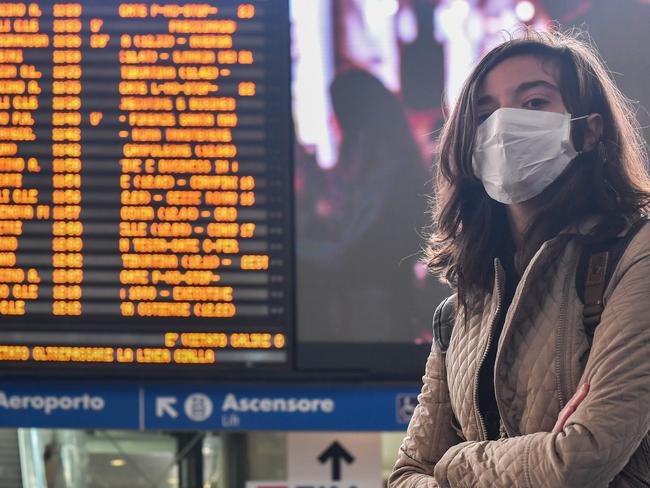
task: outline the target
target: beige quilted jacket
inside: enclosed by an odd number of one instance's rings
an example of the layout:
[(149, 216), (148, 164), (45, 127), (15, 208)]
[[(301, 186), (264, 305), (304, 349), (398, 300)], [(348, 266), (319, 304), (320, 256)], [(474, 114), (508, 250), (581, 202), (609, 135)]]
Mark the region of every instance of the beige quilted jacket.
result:
[[(581, 249), (574, 233), (564, 233), (543, 245), (525, 270), (507, 314), (498, 346), (495, 368), (495, 389), (497, 402), (507, 436), (495, 441), (486, 441), (485, 427), (478, 410), (478, 371), (486, 349), (504, 285), (504, 272), (499, 262), (495, 261), (496, 277), (495, 288), (481, 315), (470, 318), (466, 326), (457, 318), (446, 358), (433, 347), (427, 362), (421, 395), (388, 483), (390, 488), (549, 487), (650, 487), (650, 280), (650, 225), (646, 224), (632, 240), (615, 269), (604, 296), (605, 308), (590, 351), (582, 321), (582, 305), (576, 293), (575, 276)], [(562, 433), (550, 433), (561, 409), (582, 383), (590, 383), (590, 392), (566, 423)]]

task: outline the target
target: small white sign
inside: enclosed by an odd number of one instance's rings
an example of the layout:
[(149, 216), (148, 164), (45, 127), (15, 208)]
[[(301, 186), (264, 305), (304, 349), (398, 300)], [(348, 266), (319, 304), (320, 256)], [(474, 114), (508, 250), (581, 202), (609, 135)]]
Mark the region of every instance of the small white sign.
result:
[(174, 407), (177, 401), (176, 397), (170, 397), (167, 396), (163, 397), (156, 397), (156, 417), (163, 417), (166, 415), (174, 419), (178, 417), (178, 413)]
[(341, 488), (380, 488), (382, 484), (382, 465), (381, 438), (379, 433), (326, 433), (289, 433), (287, 437), (288, 465), (288, 486), (298, 485), (308, 487), (323, 486)]
[(210, 418), (213, 412), (213, 402), (207, 395), (200, 393), (195, 393), (188, 396), (184, 403), (184, 411), (189, 419), (196, 422), (201, 422)]

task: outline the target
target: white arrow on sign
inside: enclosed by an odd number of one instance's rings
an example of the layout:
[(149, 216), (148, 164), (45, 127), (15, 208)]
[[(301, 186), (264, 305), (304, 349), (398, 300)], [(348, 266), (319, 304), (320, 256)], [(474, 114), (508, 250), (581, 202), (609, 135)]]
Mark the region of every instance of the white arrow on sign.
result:
[(156, 417), (164, 417), (165, 414), (174, 419), (178, 417), (178, 413), (174, 407), (177, 401), (176, 397), (156, 397)]

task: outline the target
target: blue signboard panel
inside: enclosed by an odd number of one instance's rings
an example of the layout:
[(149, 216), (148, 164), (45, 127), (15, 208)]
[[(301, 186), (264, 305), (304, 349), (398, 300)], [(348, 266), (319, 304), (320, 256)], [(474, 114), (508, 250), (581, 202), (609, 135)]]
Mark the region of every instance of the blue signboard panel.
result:
[(0, 426), (5, 427), (87, 428), (105, 428), (138, 429), (140, 422), (141, 393), (137, 386), (129, 385), (118, 385), (78, 384), (65, 383), (61, 384), (29, 383), (0, 383)]
[(145, 428), (150, 429), (278, 430), (306, 430), (371, 431), (404, 430), (416, 403), (417, 390), (367, 386), (337, 387), (288, 386), (276, 387), (269, 386), (249, 387), (236, 386), (168, 388), (162, 387), (145, 389)]
[(238, 430), (339, 431), (404, 431), (417, 402), (418, 390), (411, 387), (366, 386), (262, 385), (221, 385), (199, 384), (190, 385), (170, 384), (85, 384), (77, 383), (47, 384), (23, 382), (0, 384), (0, 427), (99, 428), (187, 430)]

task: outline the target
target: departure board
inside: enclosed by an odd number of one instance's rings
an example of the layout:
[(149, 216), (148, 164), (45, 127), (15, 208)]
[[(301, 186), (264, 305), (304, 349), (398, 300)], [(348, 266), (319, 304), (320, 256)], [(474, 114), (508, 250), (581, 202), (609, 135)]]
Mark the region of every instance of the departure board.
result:
[(213, 371), (252, 366), (285, 368), (290, 363), (293, 322), (293, 275), (289, 25), (287, 0), (132, 3), (98, 0), (76, 3), (40, 1), (0, 4), (0, 368), (6, 370), (104, 370), (142, 373), (149, 371)]

